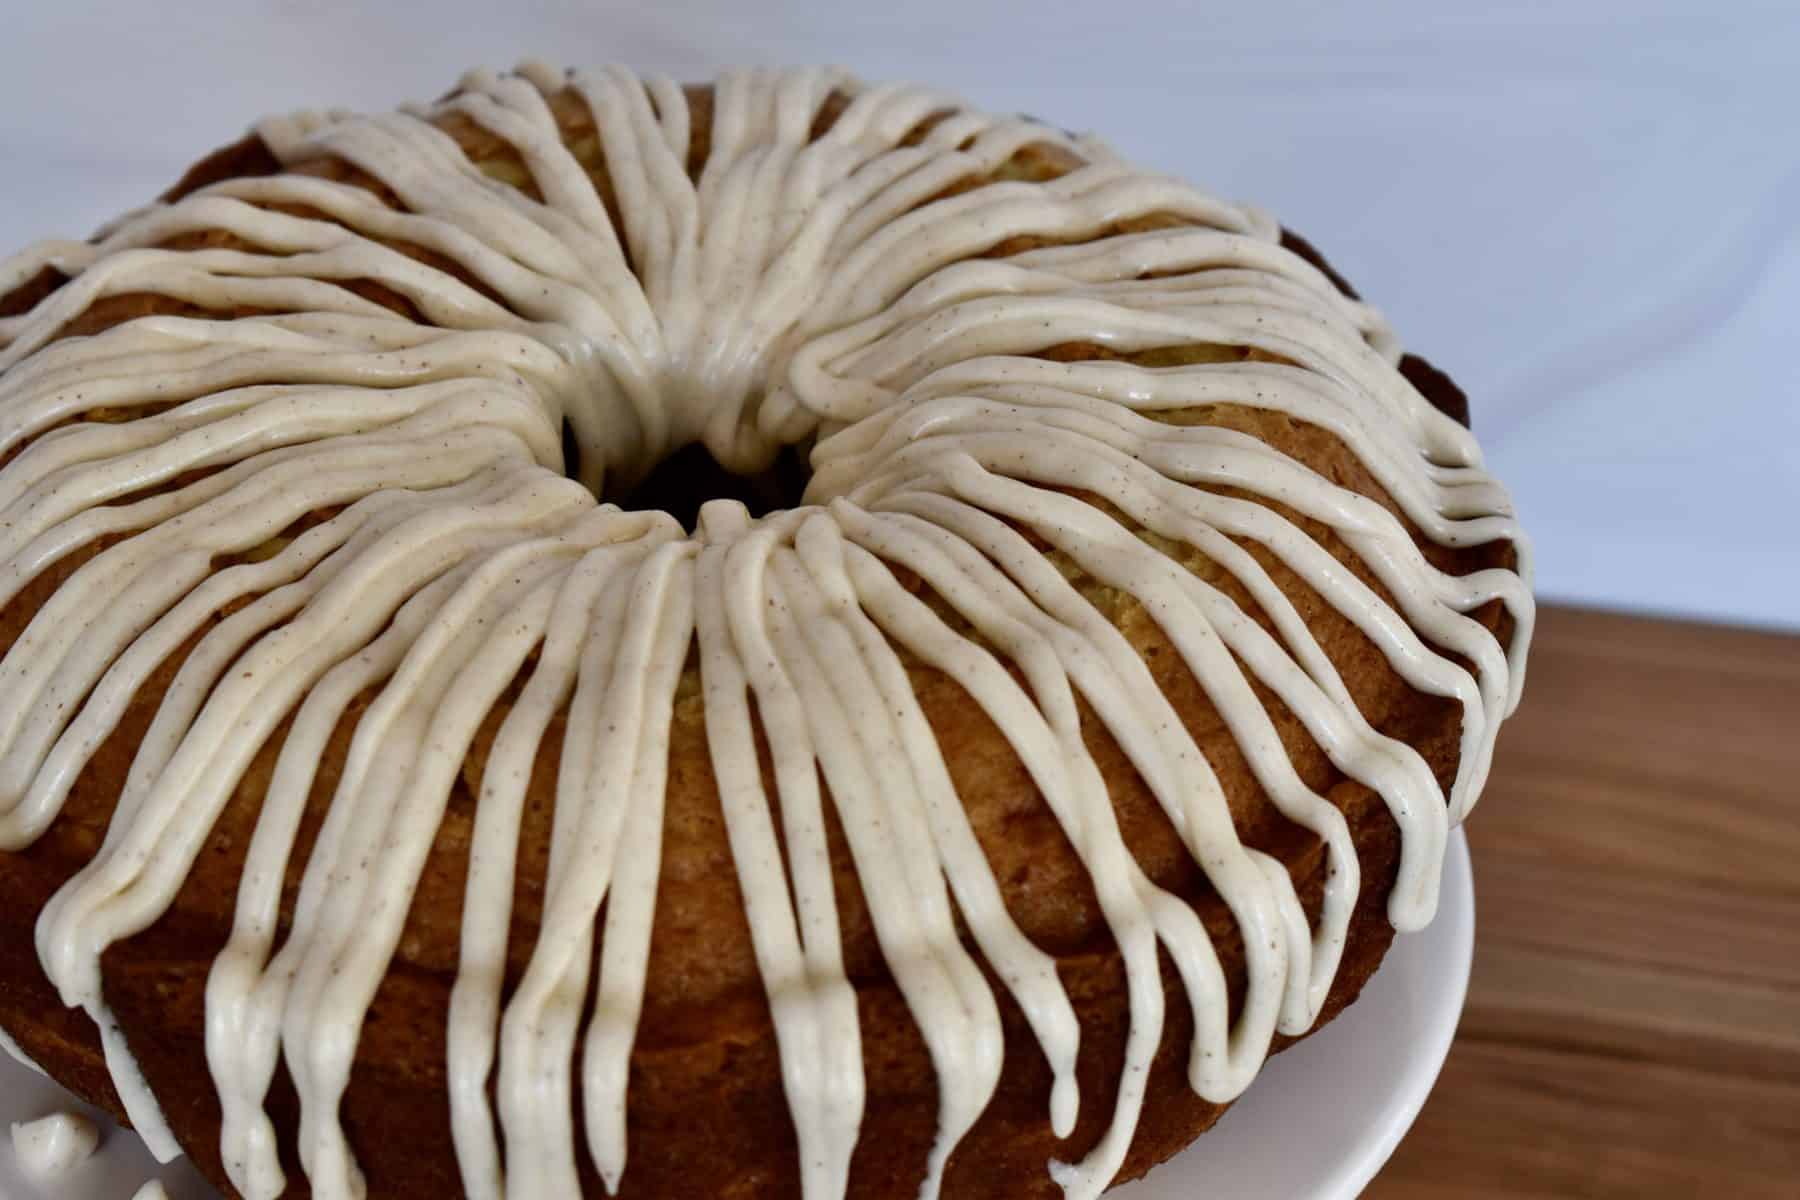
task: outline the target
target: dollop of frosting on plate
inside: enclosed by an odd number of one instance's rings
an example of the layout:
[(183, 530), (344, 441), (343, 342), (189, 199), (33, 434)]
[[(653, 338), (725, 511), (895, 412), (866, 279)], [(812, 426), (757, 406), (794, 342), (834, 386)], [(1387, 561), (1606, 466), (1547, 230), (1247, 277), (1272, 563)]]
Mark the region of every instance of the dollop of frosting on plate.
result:
[(12, 1143), (20, 1166), (32, 1178), (44, 1181), (61, 1179), (90, 1158), (99, 1145), (99, 1131), (92, 1121), (77, 1113), (54, 1113), (33, 1121), (13, 1124), (11, 1128)]

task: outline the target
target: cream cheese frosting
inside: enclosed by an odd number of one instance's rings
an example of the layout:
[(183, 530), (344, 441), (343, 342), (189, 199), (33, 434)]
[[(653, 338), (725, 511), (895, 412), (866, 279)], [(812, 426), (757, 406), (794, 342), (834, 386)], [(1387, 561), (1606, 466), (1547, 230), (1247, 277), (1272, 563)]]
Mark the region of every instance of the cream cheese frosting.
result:
[(37, 1120), (11, 1125), (11, 1138), (17, 1160), (25, 1173), (33, 1179), (48, 1182), (63, 1178), (91, 1157), (99, 1144), (99, 1131), (90, 1120), (76, 1113), (53, 1113)]
[[(153, 669), (215, 617), (161, 700), (100, 850), (41, 913), (37, 950), (62, 998), (94, 1015), (132, 1122), (164, 1159), (179, 1151), (104, 1005), (100, 956), (165, 913), (252, 756), (290, 720), (241, 880), (234, 927), (206, 988), (206, 1041), (231, 1183), (252, 1200), (285, 1191), (266, 1095), (283, 1059), (302, 1101), (298, 1159), (322, 1200), (367, 1193), (338, 1116), (359, 1031), (390, 960), (453, 783), (477, 730), (518, 677), (481, 783), (447, 1053), (457, 1157), (470, 1198), (578, 1196), (582, 1154), (613, 1189), (626, 1173), (627, 1073), (647, 976), (674, 688), (697, 644), (710, 753), (779, 1046), (808, 1200), (843, 1197), (865, 1092), (855, 993), (845, 974), (822, 814), (841, 821), (886, 961), (924, 1036), (939, 1079), (938, 1133), (922, 1197), (995, 1090), (1005, 1040), (983, 959), (1025, 1014), (1057, 1079), (1047, 1116), (1059, 1135), (1074, 1128), (1079, 1027), (1054, 965), (1010, 917), (902, 666), (907, 654), (953, 677), (1006, 736), (1087, 869), (1127, 967), (1132, 1032), (1109, 1131), (1081, 1162), (1047, 1164), (1070, 1200), (1097, 1196), (1129, 1149), (1165, 1015), (1158, 951), (1177, 966), (1194, 1016), (1193, 1090), (1225, 1102), (1254, 1079), (1275, 1036), (1312, 1026), (1336, 971), (1360, 879), (1344, 816), (1296, 774), (1252, 685), (1276, 694), (1345, 775), (1379, 793), (1403, 832), (1390, 918), (1403, 931), (1432, 918), (1447, 833), (1479, 797), (1500, 723), (1518, 701), (1532, 616), (1527, 542), (1473, 438), (1404, 380), (1388, 326), (1281, 242), (1274, 221), (1032, 120), (979, 114), (943, 93), (820, 69), (734, 72), (718, 81), (704, 168), (688, 173), (689, 100), (670, 79), (529, 65), (510, 75), (476, 71), (436, 106), (387, 114), (303, 113), (257, 127), (281, 164), (345, 160), (394, 195), (300, 173), (226, 179), (120, 219), (90, 243), (46, 242), (0, 265), (0, 295), (51, 265), (69, 282), (0, 327), (1, 603), (66, 554), (105, 545), (48, 599), (0, 664), (0, 847), (39, 838)], [(1314, 927), (1281, 864), (1241, 843), (1216, 777), (1142, 661), (1025, 529), (1069, 565), (1143, 603), (1219, 710), (1272, 803), (1326, 844), (1331, 877)], [(1245, 544), (1262, 546), (1360, 629), (1413, 688), (1462, 707), (1460, 771), (1446, 796), (1419, 753), (1370, 727), (1302, 616)], [(1079, 699), (1119, 741), (1242, 928), (1250, 981), (1233, 1014), (1216, 952), (1193, 910), (1152, 883), (1127, 850), (1077, 720)], [(811, 478), (800, 506), (756, 519), (734, 501), (708, 503), (695, 528), (597, 500), (695, 441), (732, 471), (760, 470), (786, 445), (810, 450)], [(1245, 433), (1163, 419), (1200, 405), (1245, 405), (1321, 427), (1350, 448), (1414, 527), (1444, 547), (1511, 541), (1521, 567), (1454, 577), (1432, 566), (1396, 513)], [(502, 997), (521, 805), (548, 724), (567, 711), (542, 932), (516, 990)], [(352, 699), (373, 687), (284, 939), (277, 939), (279, 893), (324, 744)], [(1159, 367), (1032, 358), (1044, 346), (1078, 339), (1126, 352), (1192, 343), (1254, 347), (1260, 359)], [(79, 339), (57, 333), (97, 300), (146, 290), (252, 318), (143, 317)], [(570, 87), (592, 110), (620, 220), (561, 137), (546, 97)], [(429, 117), (458, 112), (517, 152), (532, 191), (488, 179)], [(1280, 637), (1139, 533), (1196, 548), (1237, 577)], [(983, 181), (1029, 144), (1058, 146), (1083, 164), (1049, 182)], [(1327, 526), (1382, 584), (1383, 595), (1261, 499)], [(223, 229), (255, 249), (162, 249), (179, 234)], [(1516, 625), (1508, 648), (1469, 614), (1497, 599)], [(345, 286), (376, 280), (418, 310), (413, 321)], [(921, 578), (968, 632), (901, 585), (897, 571)], [(774, 798), (758, 769), (753, 707), (775, 765)], [(1062, 242), (993, 259), (979, 254), (1019, 236)], [(834, 94), (849, 102), (821, 136), (814, 121)], [(81, 419), (99, 407), (140, 414), (113, 424)], [(1151, 214), (1172, 227), (1109, 232)]]

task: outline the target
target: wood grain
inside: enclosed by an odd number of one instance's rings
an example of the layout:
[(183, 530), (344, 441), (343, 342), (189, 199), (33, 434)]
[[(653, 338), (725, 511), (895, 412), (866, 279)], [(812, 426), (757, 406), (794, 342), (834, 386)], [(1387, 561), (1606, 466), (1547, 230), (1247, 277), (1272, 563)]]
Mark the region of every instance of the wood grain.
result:
[(1523, 705), (1503, 735), (1492, 779), (1469, 827), (1477, 890), (1477, 945), (1467, 1009), (1443, 1076), (1413, 1131), (1367, 1194), (1375, 1200), (1512, 1197), (1800, 1197), (1800, 637), (1551, 607), (1542, 613)]

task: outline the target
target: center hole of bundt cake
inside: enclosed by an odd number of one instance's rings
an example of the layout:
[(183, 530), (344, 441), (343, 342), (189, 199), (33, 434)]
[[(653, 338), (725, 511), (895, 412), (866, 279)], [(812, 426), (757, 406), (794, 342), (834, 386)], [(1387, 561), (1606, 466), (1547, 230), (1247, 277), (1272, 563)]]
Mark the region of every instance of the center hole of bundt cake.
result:
[[(695, 528), (701, 507), (708, 501), (719, 499), (735, 500), (744, 504), (754, 518), (800, 505), (812, 472), (805, 455), (798, 447), (783, 447), (768, 468), (755, 473), (737, 473), (724, 468), (702, 443), (691, 443), (662, 460), (636, 484), (616, 492), (609, 488), (601, 498), (629, 510), (658, 510), (670, 513), (691, 533)], [(579, 478), (579, 446), (565, 425), (564, 449), (568, 475)]]

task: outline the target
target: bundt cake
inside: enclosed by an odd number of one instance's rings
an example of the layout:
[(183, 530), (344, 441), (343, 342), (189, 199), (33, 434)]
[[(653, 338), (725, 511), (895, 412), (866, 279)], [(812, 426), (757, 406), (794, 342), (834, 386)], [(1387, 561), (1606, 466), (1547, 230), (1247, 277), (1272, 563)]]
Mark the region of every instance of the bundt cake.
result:
[(1375, 971), (1393, 932), (1430, 920), (1447, 833), (1481, 792), (1499, 724), (1518, 699), (1532, 613), (1526, 548), (1504, 489), (1485, 471), (1455, 385), (1414, 356), (1308, 245), (1257, 211), (1125, 163), (1094, 139), (831, 69), (739, 71), (710, 86), (538, 65), (472, 74), (435, 104), (372, 117), (333, 111), (271, 119), (87, 242), (45, 242), (0, 265), (0, 1026), (53, 1075), (238, 1196), (886, 1200), (1090, 1197), (1168, 1157), (1206, 1129), (1275, 1051), (1330, 1019)]

